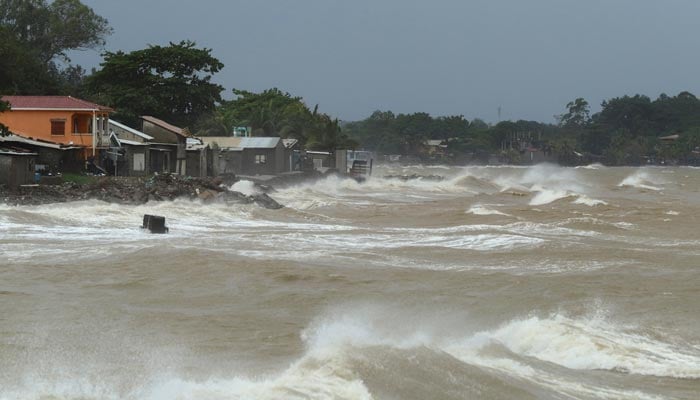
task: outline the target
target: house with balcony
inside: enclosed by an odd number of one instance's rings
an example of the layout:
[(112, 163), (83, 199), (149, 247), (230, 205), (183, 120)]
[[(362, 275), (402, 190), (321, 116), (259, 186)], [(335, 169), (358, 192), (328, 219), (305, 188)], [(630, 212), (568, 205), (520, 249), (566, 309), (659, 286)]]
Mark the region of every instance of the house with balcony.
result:
[(63, 147), (67, 146), (79, 148), (79, 156), (83, 161), (90, 158), (99, 159), (99, 152), (110, 147), (108, 126), (109, 116), (114, 109), (69, 96), (2, 96), (2, 100), (10, 104), (10, 110), (0, 113), (0, 123), (5, 124), (14, 135), (37, 142), (54, 144)]

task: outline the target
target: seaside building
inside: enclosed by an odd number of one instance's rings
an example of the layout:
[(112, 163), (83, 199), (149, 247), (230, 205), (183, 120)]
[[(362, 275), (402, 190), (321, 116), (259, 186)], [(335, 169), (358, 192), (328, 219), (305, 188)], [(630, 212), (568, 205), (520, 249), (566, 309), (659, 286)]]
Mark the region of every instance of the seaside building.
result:
[(0, 123), (5, 124), (14, 135), (40, 143), (46, 143), (56, 145), (60, 147), (74, 147), (80, 149), (79, 157), (84, 161), (90, 158), (98, 159), (100, 152), (109, 148), (109, 139), (108, 126), (109, 116), (113, 109), (69, 96), (2, 96), (2, 100), (10, 104), (10, 110), (0, 113)]
[(204, 144), (219, 150), (217, 170), (221, 173), (231, 173), (239, 175), (276, 175), (294, 170), (294, 152), (299, 142), (293, 139), (286, 141), (278, 137), (241, 137), (229, 136), (227, 137), (200, 137)]
[(160, 119), (150, 116), (141, 116), (142, 126), (141, 132), (151, 137), (149, 150), (150, 156), (150, 164), (151, 172), (167, 173), (169, 172), (181, 175), (186, 175), (187, 167), (187, 138), (192, 136), (187, 130), (168, 123)]
[(149, 175), (151, 170), (150, 165), (151, 158), (150, 143), (154, 138), (142, 132), (114, 120), (109, 120), (109, 129), (112, 147), (109, 155), (113, 165), (109, 169), (112, 174), (123, 176), (145, 176)]

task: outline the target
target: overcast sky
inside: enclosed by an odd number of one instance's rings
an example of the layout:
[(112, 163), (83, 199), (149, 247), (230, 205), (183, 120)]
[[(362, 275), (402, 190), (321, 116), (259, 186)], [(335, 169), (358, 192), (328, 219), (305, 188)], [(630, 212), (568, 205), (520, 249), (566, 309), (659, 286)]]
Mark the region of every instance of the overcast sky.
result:
[[(464, 115), (467, 119), (480, 118), (495, 123), (500, 105), (503, 119), (524, 119), (554, 122), (553, 114), (563, 114), (566, 102), (583, 96), (597, 112), (602, 99), (640, 92), (654, 98), (663, 92), (673, 96), (686, 89), (700, 96), (700, 0), (291, 0), (82, 0), (99, 14), (107, 18), (115, 33), (107, 39), (107, 50), (133, 51), (151, 45), (190, 39), (211, 50), (226, 66), (214, 79), (226, 88), (225, 98), (233, 87), (257, 92), (274, 86), (304, 98), (308, 105), (345, 120), (364, 119), (377, 109), (406, 113), (425, 111), (435, 115)], [(96, 51), (73, 54), (73, 61), (90, 69), (102, 60)]]

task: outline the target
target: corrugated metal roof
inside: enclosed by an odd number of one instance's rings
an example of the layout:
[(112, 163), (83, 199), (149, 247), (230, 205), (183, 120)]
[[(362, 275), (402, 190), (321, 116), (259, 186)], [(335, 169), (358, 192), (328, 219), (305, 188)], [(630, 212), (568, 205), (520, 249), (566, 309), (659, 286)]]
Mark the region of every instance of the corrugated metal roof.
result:
[(41, 139), (35, 139), (30, 137), (26, 137), (19, 135), (15, 132), (16, 133), (6, 136), (0, 136), (0, 142), (8, 142), (23, 143), (40, 147), (50, 148), (62, 150), (78, 149), (83, 148), (82, 146), (68, 145), (60, 143), (54, 142), (49, 141)]
[(109, 121), (109, 125), (113, 125), (119, 128), (129, 132), (135, 135), (147, 140), (151, 140), (155, 138), (146, 134), (142, 132), (128, 126), (111, 119)]
[(117, 138), (121, 145), (122, 144), (130, 145), (135, 146), (148, 146), (149, 144), (150, 143), (146, 143), (124, 139)]
[(184, 137), (188, 137), (189, 135), (183, 129), (168, 123), (155, 117), (149, 116), (141, 116), (141, 120), (142, 119), (160, 127), (171, 132)]
[(77, 110), (104, 111), (114, 111), (111, 108), (69, 96), (2, 96), (2, 100), (10, 103), (12, 109), (20, 110), (23, 109), (54, 109)]
[(0, 154), (6, 155), (27, 156), (35, 156), (38, 154), (28, 150), (15, 148), (10, 148), (0, 147)]
[(190, 151), (193, 150), (200, 150), (204, 149), (207, 146), (200, 138), (190, 137), (186, 139), (186, 150)]
[(215, 143), (221, 148), (225, 148), (229, 149), (236, 148), (275, 148), (280, 141), (280, 137), (209, 137), (203, 136), (199, 138), (206, 144), (211, 145)]
[(275, 148), (280, 141), (280, 137), (243, 137), (240, 143), (240, 147), (245, 148)]
[(242, 137), (232, 137), (224, 136), (226, 137), (220, 136), (216, 137), (212, 136), (206, 137), (208, 136), (203, 136), (199, 138), (204, 142), (202, 143), (212, 146), (215, 142), (219, 148), (236, 148), (240, 147), (240, 144)]

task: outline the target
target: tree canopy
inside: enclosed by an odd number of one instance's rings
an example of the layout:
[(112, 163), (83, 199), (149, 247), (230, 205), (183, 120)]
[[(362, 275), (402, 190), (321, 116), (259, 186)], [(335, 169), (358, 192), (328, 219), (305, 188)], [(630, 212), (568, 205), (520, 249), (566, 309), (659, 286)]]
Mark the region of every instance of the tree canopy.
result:
[(102, 68), (87, 79), (87, 85), (95, 100), (116, 108), (118, 117), (132, 124), (139, 115), (151, 115), (184, 127), (192, 127), (202, 116), (214, 111), (217, 103), (221, 101), (222, 86), (211, 82), (212, 75), (220, 71), (224, 65), (217, 59), (211, 55), (211, 49), (196, 47), (196, 43), (189, 41), (183, 41), (179, 43), (171, 43), (167, 46), (149, 46), (148, 48), (127, 53), (121, 51), (104, 53), (104, 60), (101, 64)]
[(285, 138), (295, 138), (311, 150), (323, 150), (330, 151), (340, 148), (354, 148), (357, 144), (348, 138), (342, 131), (339, 121), (326, 114), (318, 112), (318, 105), (312, 110), (308, 108), (301, 97), (295, 97), (274, 87), (259, 93), (234, 89), (235, 100), (222, 102), (216, 113), (216, 119), (225, 132), (230, 134), (235, 126), (251, 126), (254, 136), (279, 136)]
[(89, 7), (83, 4), (78, 0), (55, 0), (49, 3), (44, 0), (0, 0), (0, 25), (8, 29), (21, 42), (35, 51), (43, 63), (48, 63), (56, 57), (67, 59), (67, 51), (95, 48), (105, 44), (105, 37), (112, 33), (107, 20), (97, 14)]
[[(700, 159), (700, 101), (690, 92), (682, 92), (673, 97), (662, 94), (655, 101), (643, 95), (617, 97), (604, 101), (600, 112), (591, 116), (588, 102), (580, 97), (566, 104), (566, 112), (558, 117), (559, 121), (557, 125), (528, 121), (503, 121), (491, 126), (477, 119), (470, 122), (462, 116), (433, 117), (425, 113), (395, 114), (390, 111), (376, 111), (365, 120), (345, 124), (345, 132), (362, 147), (387, 154), (404, 154), (422, 157), (426, 161), (431, 161), (426, 144), (428, 139), (439, 139), (447, 144), (447, 154), (434, 161), (447, 162), (461, 160), (485, 161), (490, 155), (499, 156), (502, 161), (518, 162), (523, 147), (540, 149), (556, 156), (555, 160), (563, 164), (572, 164), (595, 161), (615, 165), (666, 161), (696, 164)], [(678, 139), (659, 139), (677, 133)]]
[(590, 108), (588, 102), (582, 98), (578, 98), (566, 105), (568, 112), (560, 116), (560, 125), (567, 127), (582, 127), (589, 122), (590, 116)]
[[(8, 128), (4, 124), (0, 123), (0, 136), (6, 136), (10, 133)], [(9, 105), (7, 102), (1, 101), (0, 102), (0, 113), (1, 113), (9, 109)]]
[(69, 65), (65, 69), (60, 66), (69, 62), (68, 51), (101, 47), (104, 43), (106, 38), (112, 31), (105, 19), (77, 0), (56, 0), (50, 3), (43, 0), (0, 0), (0, 92), (4, 94), (19, 94), (23, 95), (40, 94), (46, 95), (63, 94), (67, 87), (74, 87), (75, 83), (66, 80), (77, 67)]

